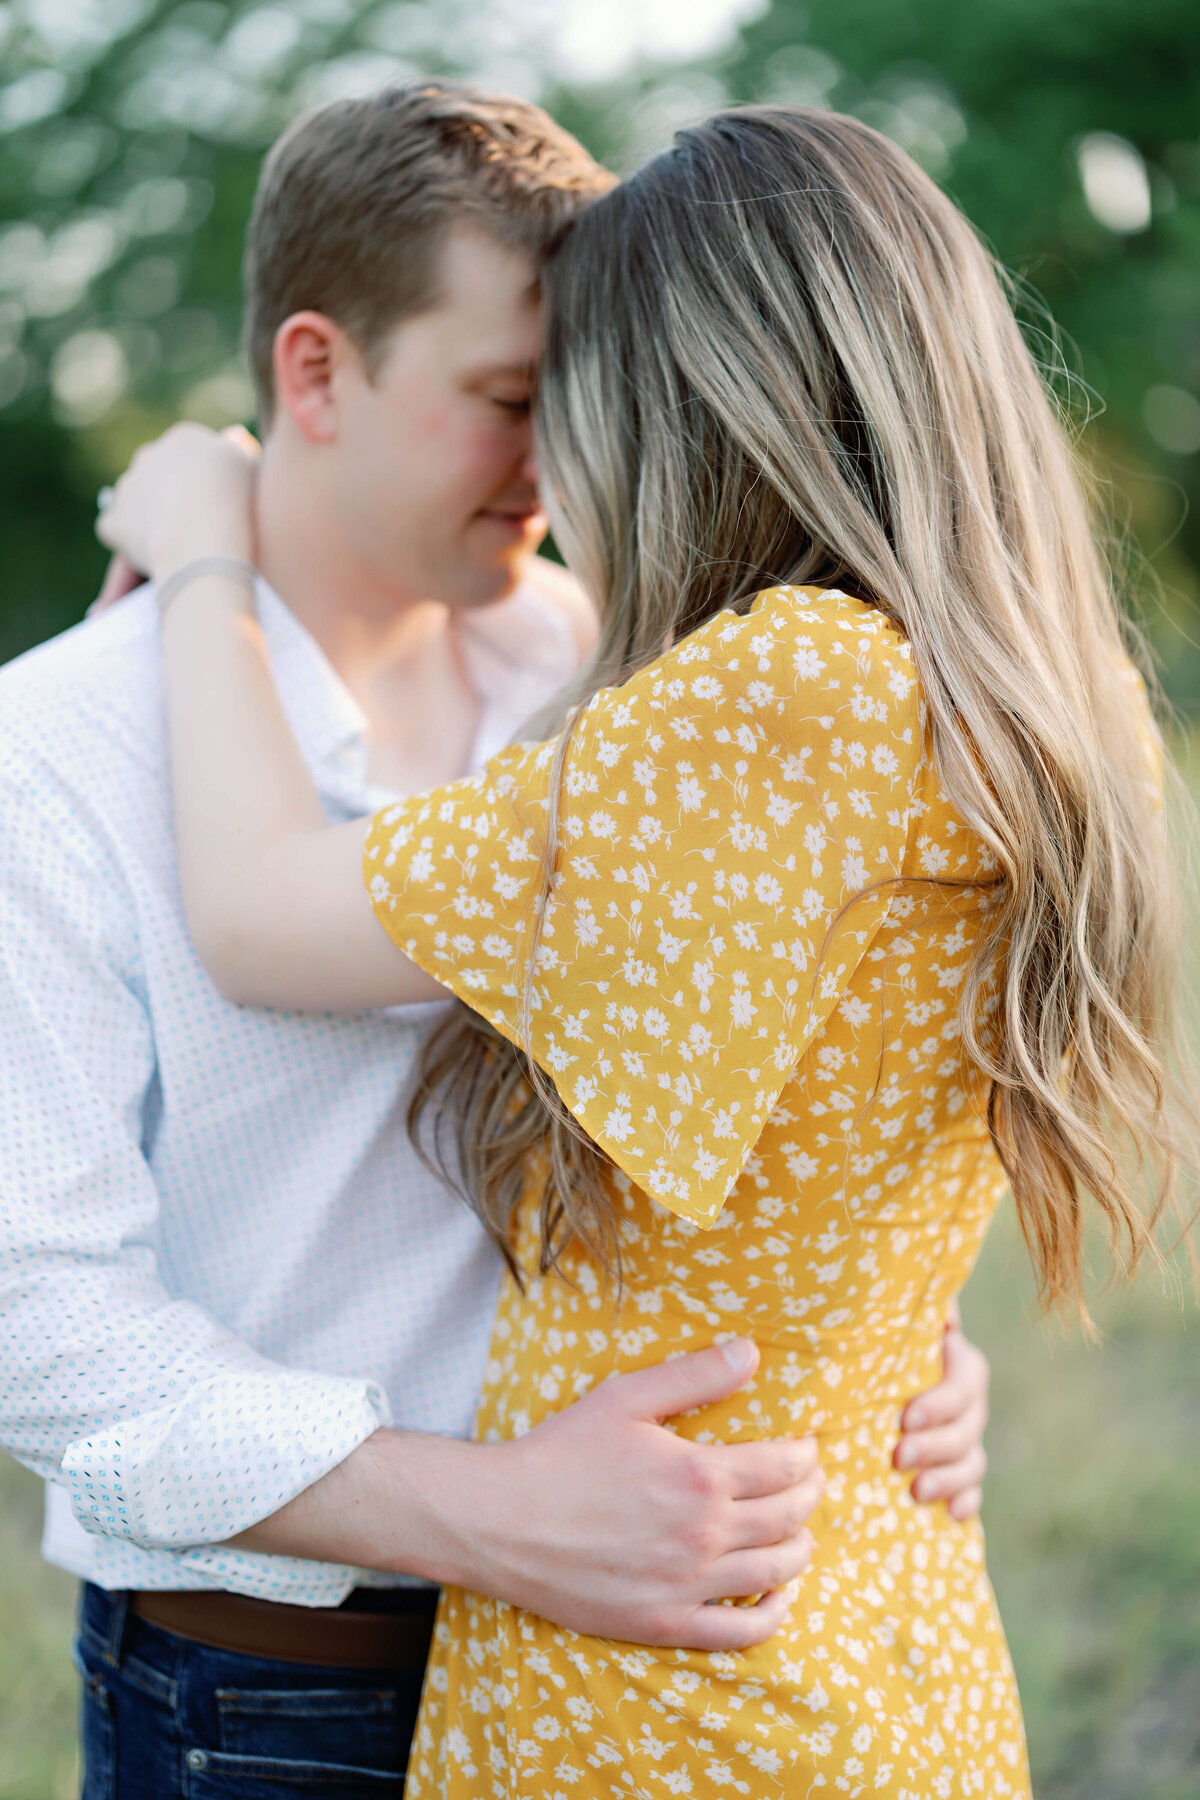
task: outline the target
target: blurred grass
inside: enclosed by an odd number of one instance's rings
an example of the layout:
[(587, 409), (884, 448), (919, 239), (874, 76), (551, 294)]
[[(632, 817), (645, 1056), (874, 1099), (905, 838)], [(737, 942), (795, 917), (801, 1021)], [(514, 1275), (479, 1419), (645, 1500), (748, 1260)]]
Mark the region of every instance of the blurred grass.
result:
[[(1098, 1349), (1087, 1346), (1075, 1329), (1037, 1323), (1027, 1258), (1008, 1211), (996, 1223), (963, 1302), (968, 1328), (992, 1358), (994, 1389), (986, 1515), (990, 1565), (1010, 1640), (1026, 1715), (1038, 1800), (1196, 1800), (1200, 1793), (1200, 1392), (1195, 1365), (1200, 1336), (1194, 1302), (1151, 1275), (1094, 1307), (1106, 1337)], [(13, 1463), (0, 1459), (0, 1778), (0, 1800), (67, 1800), (76, 1790), (74, 1677), (68, 1652), (75, 1584), (39, 1562), (40, 1484)]]
[(75, 1742), (76, 1680), (70, 1654), (77, 1584), (67, 1575), (42, 1563), (39, 1554), (42, 1501), (41, 1482), (0, 1453), (0, 1663), (0, 1795), (5, 1800), (71, 1800), (78, 1792), (78, 1759)]
[(1109, 1295), (1092, 1305), (1104, 1342), (1089, 1347), (1076, 1327), (1037, 1321), (1028, 1258), (1008, 1207), (993, 1227), (983, 1256), (963, 1298), (964, 1322), (993, 1361), (993, 1400), (985, 1515), (991, 1573), (1011, 1646), (1024, 1708), (1038, 1800), (1196, 1800), (1200, 1793), (1200, 1407), (1195, 1358), (1200, 1341), (1196, 1307), (1183, 1275), (1146, 1273), (1133, 1288)]

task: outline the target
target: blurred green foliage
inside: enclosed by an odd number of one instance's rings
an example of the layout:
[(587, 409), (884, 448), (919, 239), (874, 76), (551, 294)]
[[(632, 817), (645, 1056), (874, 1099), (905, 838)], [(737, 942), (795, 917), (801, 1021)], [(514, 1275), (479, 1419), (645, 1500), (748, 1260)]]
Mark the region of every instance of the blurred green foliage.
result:
[(536, 94), (615, 167), (628, 168), (682, 122), (730, 100), (780, 97), (856, 111), (904, 143), (961, 202), (1002, 259), (1045, 296), (1067, 335), (1069, 364), (1105, 412), (1084, 437), (1089, 455), (1111, 478), (1117, 508), (1146, 556), (1141, 597), (1173, 696), (1200, 705), (1200, 508), (1200, 36), (1191, 0), (980, 0), (969, 8), (954, 0), (726, 0), (730, 28), (688, 42), (680, 18), (720, 13), (720, 2), (689, 10), (674, 0), (598, 8), (577, 0), (84, 0), (10, 0), (0, 19), (0, 660), (75, 620), (97, 586), (103, 559), (90, 534), (94, 493), (140, 440), (181, 412), (218, 424), (251, 411), (237, 356), (240, 240), (263, 148), (301, 105), (416, 73), (464, 73)]
[(1093, 457), (1113, 480), (1117, 512), (1155, 563), (1160, 583), (1144, 582), (1142, 598), (1172, 692), (1180, 699), (1200, 704), (1200, 657), (1194, 644), (1200, 583), (1200, 32), (1195, 0), (983, 0), (966, 7), (956, 0), (813, 0), (807, 9), (810, 42), (833, 61), (830, 69), (793, 47), (793, 8), (775, 6), (749, 31), (738, 67), (738, 94), (809, 85), (816, 99), (862, 115), (907, 146), (952, 193), (1003, 261), (1043, 296), (1064, 336), (1068, 362), (1105, 410), (1086, 440)]

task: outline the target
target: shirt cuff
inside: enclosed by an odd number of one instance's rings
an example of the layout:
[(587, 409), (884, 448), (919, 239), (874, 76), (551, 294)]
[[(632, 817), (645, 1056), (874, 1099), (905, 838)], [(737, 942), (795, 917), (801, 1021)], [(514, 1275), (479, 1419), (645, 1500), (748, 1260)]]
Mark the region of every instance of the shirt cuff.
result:
[(240, 1555), (225, 1548), (225, 1541), (275, 1512), (346, 1459), (370, 1435), (393, 1422), (385, 1394), (378, 1383), (277, 1369), (226, 1374), (192, 1392), (179, 1404), (153, 1409), (71, 1444), (60, 1468), (77, 1521), (88, 1532), (126, 1540), (147, 1549), (200, 1551), (226, 1559)]
[(271, 1602), (318, 1608), (337, 1607), (369, 1573), (353, 1566), (237, 1549), (229, 1545), (218, 1544), (175, 1553), (172, 1561), (184, 1576), (177, 1585), (191, 1588), (201, 1584)]

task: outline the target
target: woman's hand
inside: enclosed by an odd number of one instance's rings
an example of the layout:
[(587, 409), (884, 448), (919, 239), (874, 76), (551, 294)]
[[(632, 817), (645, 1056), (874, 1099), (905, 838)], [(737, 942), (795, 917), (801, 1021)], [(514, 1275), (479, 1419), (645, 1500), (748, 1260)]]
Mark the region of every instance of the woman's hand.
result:
[(100, 540), (156, 581), (195, 558), (218, 555), (250, 561), (254, 556), (254, 504), (257, 446), (250, 434), (239, 428), (221, 435), (192, 422), (173, 425), (161, 438), (136, 450), (128, 471), (116, 483), (112, 502), (99, 516), (96, 528)]
[(248, 434), (219, 435), (195, 424), (180, 424), (137, 453), (96, 526), (102, 540), (157, 583), (196, 559), (218, 559), (179, 588), (161, 623), (181, 887), (189, 926), (200, 957), (222, 993), (244, 1004), (347, 1011), (445, 998), (445, 990), (399, 951), (375, 915), (362, 876), (364, 821), (330, 828), (275, 691), (265, 645), (245, 576), (222, 567), (224, 559), (252, 562), (255, 463)]

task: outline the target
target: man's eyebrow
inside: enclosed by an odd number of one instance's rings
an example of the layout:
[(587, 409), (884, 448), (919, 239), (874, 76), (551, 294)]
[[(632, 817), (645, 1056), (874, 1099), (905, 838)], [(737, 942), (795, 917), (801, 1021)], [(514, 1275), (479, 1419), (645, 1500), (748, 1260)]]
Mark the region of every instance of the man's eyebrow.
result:
[(502, 377), (513, 377), (530, 381), (534, 374), (534, 364), (529, 361), (509, 361), (505, 362), (484, 363), (468, 367), (464, 372), (463, 378), (471, 383)]

